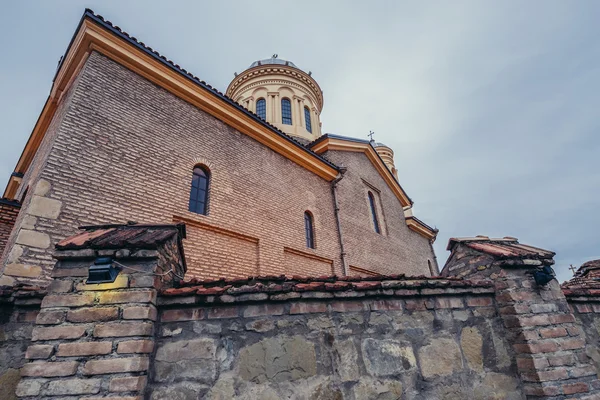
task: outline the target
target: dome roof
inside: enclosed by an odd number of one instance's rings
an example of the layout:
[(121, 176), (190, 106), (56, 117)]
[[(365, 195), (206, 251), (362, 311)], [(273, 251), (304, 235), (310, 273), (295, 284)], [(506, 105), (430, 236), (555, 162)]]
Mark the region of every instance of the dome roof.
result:
[(373, 147), (388, 147), (388, 148), (390, 147), (384, 144), (385, 143), (377, 142), (371, 142), (373, 143)]
[(261, 65), (274, 65), (272, 64), (281, 65), (287, 65), (299, 69), (293, 62), (286, 60), (278, 58), (277, 59), (277, 54), (274, 54), (273, 57), (266, 59), (254, 61), (249, 67), (250, 68), (255, 67)]

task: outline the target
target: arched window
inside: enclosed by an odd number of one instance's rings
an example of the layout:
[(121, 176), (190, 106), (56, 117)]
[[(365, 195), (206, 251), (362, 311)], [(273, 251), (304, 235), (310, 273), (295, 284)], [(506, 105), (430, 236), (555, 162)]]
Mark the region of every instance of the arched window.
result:
[(305, 106), (304, 111), (305, 120), (306, 130), (311, 133), (312, 133), (311, 117), (309, 108)]
[(189, 202), (189, 211), (205, 215), (207, 214), (210, 172), (205, 166), (196, 166), (193, 171), (193, 175), (191, 188)]
[(256, 114), (261, 118), (265, 120), (266, 120), (266, 100), (263, 98), (261, 98), (257, 100), (256, 105)]
[(315, 249), (314, 236), (313, 218), (310, 212), (306, 211), (304, 214), (305, 231), (306, 247)]
[(371, 214), (375, 232), (380, 234), (380, 229), (376, 211), (376, 208), (375, 199), (372, 193), (369, 190), (368, 195), (369, 201)]
[(285, 98), (284, 97), (281, 101), (282, 118), (282, 122), (283, 124), (292, 125), (292, 116), (291, 103), (289, 99)]

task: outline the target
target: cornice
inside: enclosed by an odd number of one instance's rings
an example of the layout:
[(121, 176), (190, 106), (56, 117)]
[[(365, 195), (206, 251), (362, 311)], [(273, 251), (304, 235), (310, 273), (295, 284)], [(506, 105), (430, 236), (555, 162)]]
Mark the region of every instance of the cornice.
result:
[(321, 154), (327, 151), (339, 151), (360, 152), (364, 153), (371, 162), (398, 199), (403, 207), (412, 205), (412, 202), (406, 193), (399, 184), (375, 150), (368, 142), (351, 141), (327, 137), (315, 144), (310, 148), (318, 154)]
[(230, 83), (226, 91), (226, 95), (232, 97), (231, 94), (237, 92), (242, 85), (249, 80), (253, 79), (260, 76), (266, 76), (278, 74), (283, 75), (289, 75), (302, 82), (313, 92), (317, 102), (318, 107), (321, 111), (323, 107), (323, 94), (321, 89), (317, 82), (310, 76), (304, 72), (294, 67), (282, 65), (268, 65), (261, 65), (250, 68), (237, 75), (235, 79)]
[(409, 216), (411, 217), (406, 217), (406, 222), (408, 226), (411, 230), (432, 241), (433, 244), (437, 236), (438, 230), (430, 227), (426, 224), (413, 216)]
[[(282, 135), (241, 109), (236, 103), (218, 95), (202, 86), (187, 76), (158, 59), (158, 53), (152, 54), (140, 45), (136, 45), (121, 35), (93, 20), (94, 17), (86, 12), (55, 77), (49, 97), (35, 126), (15, 169), (17, 173), (25, 173), (29, 167), (52, 119), (59, 103), (92, 51), (96, 51), (129, 69), (180, 98), (215, 117), (235, 129), (251, 137), (280, 154), (324, 179), (331, 181), (337, 176), (338, 172), (335, 166), (316, 156), (308, 150)], [(16, 177), (12, 176), (3, 196), (13, 200), (19, 186)]]

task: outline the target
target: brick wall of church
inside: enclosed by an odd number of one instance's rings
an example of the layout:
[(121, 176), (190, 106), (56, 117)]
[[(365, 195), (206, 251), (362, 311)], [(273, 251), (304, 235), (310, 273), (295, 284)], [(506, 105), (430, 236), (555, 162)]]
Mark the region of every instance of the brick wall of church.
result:
[[(344, 245), (350, 266), (368, 270), (383, 274), (391, 274), (401, 272), (414, 275), (430, 275), (427, 260), (429, 260), (435, 265), (435, 257), (432, 246), (427, 239), (408, 229), (401, 204), (364, 153), (352, 152), (329, 151), (324, 156), (337, 165), (344, 165), (348, 169), (338, 186), (338, 194)], [(381, 234), (375, 232), (372, 221), (368, 197), (368, 191), (372, 192), (375, 198)], [(402, 265), (402, 270), (398, 272), (398, 265)]]
[[(232, 128), (154, 85), (136, 74), (96, 53), (92, 53), (80, 75), (68, 105), (62, 106), (66, 113), (60, 122), (56, 141), (51, 143), (45, 166), (39, 175), (41, 188), (34, 177), (29, 178), (34, 184), (27, 197), (43, 203), (45, 216), (38, 218), (33, 234), (29, 232), (29, 221), (21, 219), (13, 236), (23, 252), (9, 261), (13, 272), (22, 273), (24, 280), (46, 280), (48, 265), (38, 268), (40, 258), (49, 258), (55, 243), (75, 232), (79, 225), (130, 221), (169, 223), (179, 219), (187, 223), (189, 236), (185, 243), (189, 275), (211, 277), (291, 273), (321, 275), (341, 272), (340, 252), (329, 183)], [(195, 163), (205, 163), (211, 170), (209, 216), (202, 216), (187, 211), (192, 172)], [(314, 214), (317, 249), (307, 249), (305, 245), (303, 213), (308, 209)]]
[(20, 205), (16, 202), (0, 199), (0, 256), (1, 256), (9, 239), (10, 234), (12, 230), (20, 209)]

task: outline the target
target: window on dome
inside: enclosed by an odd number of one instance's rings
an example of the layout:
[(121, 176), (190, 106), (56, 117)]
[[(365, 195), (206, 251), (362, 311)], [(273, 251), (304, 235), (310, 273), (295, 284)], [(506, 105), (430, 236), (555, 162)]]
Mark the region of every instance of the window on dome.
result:
[(314, 249), (315, 248), (314, 237), (313, 217), (309, 211), (304, 212), (305, 233), (306, 247)]
[(376, 233), (381, 233), (380, 230), (378, 218), (377, 219), (376, 206), (375, 199), (371, 191), (369, 191), (368, 194), (370, 208), (374, 229)]
[(266, 121), (266, 100), (263, 98), (261, 98), (257, 100), (256, 105), (256, 114), (261, 118)]
[(291, 103), (289, 99), (285, 98), (281, 100), (282, 120), (282, 124), (292, 125), (292, 116)]
[(304, 114), (305, 118), (306, 130), (311, 133), (312, 133), (311, 117), (309, 108), (308, 107), (304, 107)]
[(193, 175), (191, 188), (189, 202), (189, 211), (200, 214), (207, 215), (208, 207), (209, 180), (210, 176), (209, 170), (204, 166), (196, 166), (193, 171)]

